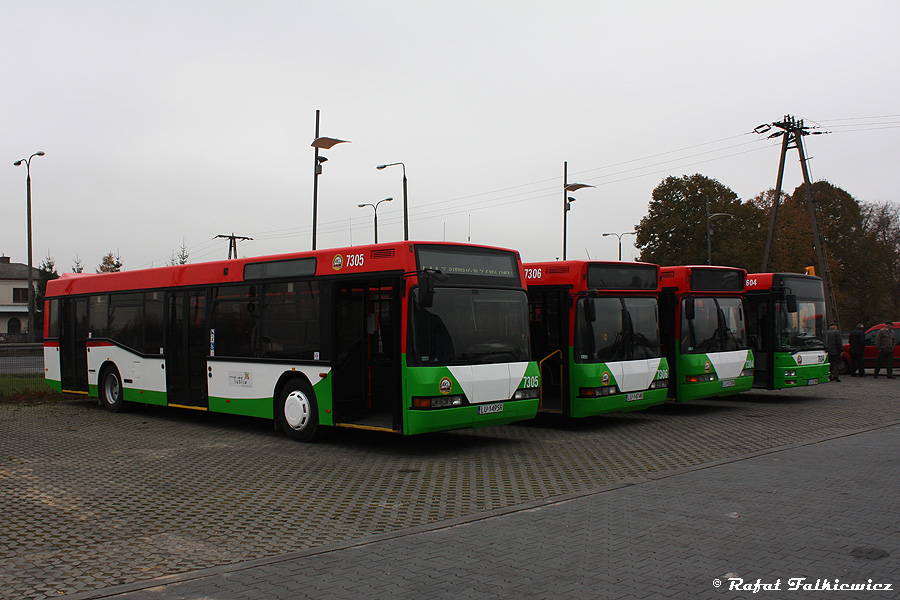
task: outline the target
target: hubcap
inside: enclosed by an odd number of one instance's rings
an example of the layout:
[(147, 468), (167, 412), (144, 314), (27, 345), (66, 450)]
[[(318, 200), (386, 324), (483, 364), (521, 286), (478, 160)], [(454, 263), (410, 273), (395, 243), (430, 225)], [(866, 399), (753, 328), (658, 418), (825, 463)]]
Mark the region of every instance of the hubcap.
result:
[(309, 424), (311, 413), (311, 406), (308, 398), (300, 391), (294, 390), (286, 397), (284, 405), (284, 416), (287, 423), (292, 429), (298, 430), (302, 430)]
[(109, 375), (106, 379), (106, 399), (109, 404), (114, 404), (118, 400), (119, 392), (119, 387), (118, 378), (113, 375)]

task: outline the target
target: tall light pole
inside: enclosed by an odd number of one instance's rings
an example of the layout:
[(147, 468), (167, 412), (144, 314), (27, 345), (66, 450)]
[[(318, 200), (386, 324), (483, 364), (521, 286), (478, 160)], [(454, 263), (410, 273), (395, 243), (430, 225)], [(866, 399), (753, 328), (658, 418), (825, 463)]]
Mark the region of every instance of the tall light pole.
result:
[(563, 233), (563, 260), (566, 260), (567, 234), (567, 214), (570, 209), (571, 211), (571, 203), (576, 199), (567, 195), (569, 192), (573, 192), (583, 188), (592, 187), (596, 187), (591, 185), (579, 183), (568, 183), (567, 178), (567, 161), (564, 161), (563, 210), (564, 214)]
[(709, 201), (708, 197), (706, 197), (706, 215), (707, 243), (708, 261), (708, 265), (711, 265), (711, 219), (722, 217), (732, 218), (733, 215), (726, 213), (716, 213), (710, 214)]
[(318, 177), (322, 170), (322, 163), (328, 160), (327, 158), (319, 155), (319, 149), (330, 149), (334, 146), (340, 143), (349, 143), (349, 141), (326, 137), (319, 137), (319, 122), (320, 112), (317, 108), (316, 112), (315, 133), (315, 137), (311, 145), (315, 150), (314, 157), (314, 177), (313, 200), (312, 244), (312, 250), (316, 250), (317, 218), (317, 197)]
[(31, 341), (34, 341), (35, 337), (34, 327), (35, 317), (34, 288), (32, 266), (32, 225), (31, 192), (30, 161), (36, 156), (43, 156), (46, 154), (42, 151), (38, 151), (27, 158), (15, 162), (13, 166), (20, 166), (23, 162), (26, 166), (26, 171), (27, 175), (26, 182), (27, 210), (27, 245), (28, 291), (27, 295), (28, 299), (28, 334)]
[(382, 170), (387, 167), (399, 165), (402, 167), (402, 180), (403, 202), (404, 237), (404, 241), (408, 241), (409, 237), (408, 226), (408, 213), (407, 190), (407, 179), (405, 171), (405, 164), (402, 162), (394, 162), (396, 163), (382, 164), (377, 166), (377, 170)]
[(378, 242), (378, 235), (377, 212), (378, 206), (383, 202), (388, 202), (393, 200), (392, 196), (375, 202), (374, 204), (370, 203), (358, 204), (358, 207), (363, 208), (367, 206), (373, 207), (374, 211), (374, 239), (376, 245)]
[(633, 232), (624, 232), (622, 233), (603, 233), (602, 237), (612, 236), (616, 236), (618, 239), (618, 260), (621, 261), (622, 259), (622, 242), (621, 237), (627, 235), (637, 235)]

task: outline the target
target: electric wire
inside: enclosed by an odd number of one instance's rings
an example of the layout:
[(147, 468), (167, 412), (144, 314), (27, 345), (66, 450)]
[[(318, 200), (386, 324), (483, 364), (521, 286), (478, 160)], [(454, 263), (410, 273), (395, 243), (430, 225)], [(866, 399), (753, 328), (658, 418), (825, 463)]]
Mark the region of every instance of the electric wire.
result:
[[(597, 187), (605, 186), (735, 157), (769, 149), (771, 144), (739, 152), (735, 152), (702, 160), (685, 163), (683, 161), (701, 157), (749, 145), (759, 145), (759, 139), (678, 157), (586, 178), (580, 176), (634, 164), (740, 138), (755, 133), (750, 131), (743, 133), (629, 160), (572, 172), (571, 176), (591, 182)], [(551, 198), (559, 194), (558, 176), (433, 202), (416, 208), (409, 216), (409, 221), (421, 221), (446, 217)], [(900, 128), (900, 121), (884, 121), (900, 117), (894, 114), (868, 117), (857, 117), (811, 121), (820, 126), (836, 129), (843, 133)], [(257, 240), (272, 240), (308, 237), (312, 232), (311, 224), (302, 226), (253, 232), (249, 234)], [(223, 251), (219, 244), (211, 240), (207, 240), (185, 248), (191, 259), (204, 258)], [(338, 220), (320, 222), (316, 231), (324, 234), (348, 231), (346, 217)], [(402, 221), (402, 215), (389, 212), (382, 217), (381, 222), (388, 225), (396, 224)], [(137, 268), (148, 267), (171, 260), (171, 257), (163, 257)], [(359, 231), (369, 227), (364, 223), (354, 226), (351, 219), (350, 228)], [(552, 186), (530, 189), (551, 182), (558, 182)], [(496, 196), (505, 192), (525, 189), (514, 193)], [(882, 121), (867, 123), (859, 121), (872, 121), (877, 119)], [(246, 240), (241, 246), (254, 243)], [(475, 200), (486, 196), (491, 197), (483, 200)], [(657, 169), (667, 165), (671, 165), (665, 169)], [(840, 124), (849, 121), (853, 123)], [(459, 203), (468, 200), (472, 202)], [(449, 204), (453, 207), (443, 207)]]

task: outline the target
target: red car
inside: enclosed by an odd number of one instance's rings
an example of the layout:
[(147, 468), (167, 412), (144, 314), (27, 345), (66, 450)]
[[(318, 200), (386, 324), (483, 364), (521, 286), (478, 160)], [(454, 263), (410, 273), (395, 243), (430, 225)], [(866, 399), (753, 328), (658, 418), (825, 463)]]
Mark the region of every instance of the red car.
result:
[[(877, 360), (878, 352), (875, 346), (875, 339), (878, 331), (884, 327), (884, 322), (873, 326), (866, 331), (865, 340), (866, 344), (863, 359), (863, 365), (870, 375)], [(894, 367), (900, 371), (900, 322), (894, 322)], [(850, 359), (849, 350), (849, 342), (843, 345), (841, 368), (841, 373), (845, 373), (849, 372)]]

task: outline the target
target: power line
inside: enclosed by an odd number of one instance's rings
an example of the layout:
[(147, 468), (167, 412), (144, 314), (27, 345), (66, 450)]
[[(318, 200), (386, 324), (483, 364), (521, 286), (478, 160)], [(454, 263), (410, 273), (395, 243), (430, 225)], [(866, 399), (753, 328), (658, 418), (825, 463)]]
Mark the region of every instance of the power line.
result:
[[(496, 195), (558, 181), (558, 176), (443, 200), (419, 206), (410, 217), (410, 221), (420, 221), (539, 200), (555, 196), (557, 185), (519, 191), (497, 197)], [(582, 179), (597, 182), (598, 187), (610, 185), (716, 161), (735, 157), (754, 152), (768, 150), (769, 146), (712, 157), (708, 159), (684, 163), (682, 161), (720, 153), (727, 150), (760, 143), (758, 139), (631, 168), (618, 170), (602, 175)], [(583, 170), (572, 174), (577, 176), (642, 162), (740, 138), (756, 132), (751, 131), (628, 160)], [(272, 240), (311, 235), (312, 229), (311, 224), (295, 227), (262, 231), (252, 234), (258, 239)], [(887, 121), (874, 123), (856, 123), (845, 125), (831, 125), (836, 128), (857, 127), (862, 129), (842, 129), (841, 133), (899, 128), (900, 122)], [(320, 223), (319, 229), (324, 233), (335, 233), (346, 229), (346, 220), (342, 219)], [(215, 248), (205, 249), (211, 241), (207, 240), (190, 248), (191, 255), (198, 259), (216, 252)], [(859, 121), (896, 118), (900, 115), (882, 115), (870, 117), (857, 117), (823, 120), (823, 124), (839, 121)], [(388, 214), (383, 219), (386, 223), (395, 224), (402, 218)], [(465, 200), (473, 200), (487, 196), (490, 198), (459, 204)], [(667, 169), (647, 170), (670, 165)], [(236, 255), (236, 247), (230, 249)], [(158, 262), (167, 260), (161, 257)]]

